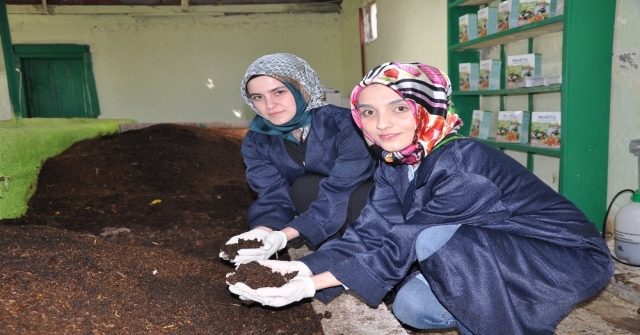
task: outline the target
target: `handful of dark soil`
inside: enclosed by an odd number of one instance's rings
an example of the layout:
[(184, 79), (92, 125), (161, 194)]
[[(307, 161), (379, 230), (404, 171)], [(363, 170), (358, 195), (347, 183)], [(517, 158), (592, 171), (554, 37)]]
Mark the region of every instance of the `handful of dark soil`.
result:
[(235, 284), (241, 282), (253, 289), (256, 289), (266, 287), (281, 287), (287, 283), (298, 274), (298, 271), (282, 274), (274, 270), (255, 261), (239, 265), (235, 272), (227, 278), (228, 283)]
[(237, 251), (241, 249), (246, 249), (259, 248), (263, 246), (262, 241), (257, 239), (248, 240), (244, 239), (238, 239), (238, 243), (234, 244), (225, 244), (219, 249), (226, 254), (231, 260), (235, 259), (238, 254)]

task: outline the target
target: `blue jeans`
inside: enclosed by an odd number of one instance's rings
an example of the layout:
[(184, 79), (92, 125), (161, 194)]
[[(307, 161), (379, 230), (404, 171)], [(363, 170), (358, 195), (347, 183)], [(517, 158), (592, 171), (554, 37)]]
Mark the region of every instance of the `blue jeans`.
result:
[[(429, 285), (424, 276), (419, 272), (415, 272), (408, 277), (403, 283), (398, 292), (393, 303), (393, 313), (401, 322), (417, 329), (440, 329), (453, 328), (457, 327), (462, 335), (468, 335), (472, 334), (450, 314), (438, 300), (431, 290)], [(421, 232), (416, 241), (416, 249), (418, 261), (422, 261), (430, 256), (444, 245), (451, 237), (459, 227), (459, 225), (447, 225), (428, 228)]]

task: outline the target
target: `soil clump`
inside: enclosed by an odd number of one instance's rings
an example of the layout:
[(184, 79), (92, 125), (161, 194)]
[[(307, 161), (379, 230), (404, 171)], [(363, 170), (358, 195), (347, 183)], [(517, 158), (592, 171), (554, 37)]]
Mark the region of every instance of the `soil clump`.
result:
[(232, 236), (247, 231), (246, 212), (255, 195), (247, 185), (240, 147), (246, 129), (209, 129), (170, 124), (158, 125), (78, 142), (58, 156), (48, 159), (42, 166), (34, 195), (30, 199), (27, 212), (22, 218), (0, 221), (0, 334), (322, 334), (321, 315), (314, 313), (309, 301), (281, 308), (270, 308), (254, 304), (247, 306), (227, 290), (226, 274), (234, 271), (233, 265), (218, 258), (220, 247)]
[(235, 272), (226, 279), (231, 284), (235, 284), (239, 282), (243, 283), (253, 289), (268, 287), (280, 287), (286, 284), (298, 274), (298, 271), (291, 272), (283, 274), (277, 271), (273, 271), (272, 269), (257, 262), (251, 262), (239, 265)]
[(263, 246), (262, 242), (257, 239), (248, 240), (244, 239), (238, 239), (238, 243), (226, 244), (220, 247), (220, 251), (225, 253), (229, 258), (231, 260), (235, 259), (238, 255), (238, 250), (242, 249), (246, 249), (259, 248)]

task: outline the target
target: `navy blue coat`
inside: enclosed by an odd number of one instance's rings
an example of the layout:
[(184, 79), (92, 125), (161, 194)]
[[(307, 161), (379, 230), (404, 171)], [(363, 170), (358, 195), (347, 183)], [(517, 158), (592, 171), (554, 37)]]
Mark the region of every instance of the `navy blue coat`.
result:
[[(365, 143), (351, 116), (349, 109), (328, 105), (312, 110), (313, 119), (308, 136), (304, 168), (296, 163), (287, 153), (283, 138), (250, 131), (245, 136), (241, 150), (247, 170), (246, 175), (250, 187), (259, 194), (258, 199), (249, 207), (248, 218), (250, 228), (264, 226), (278, 230), (288, 227), (294, 228), (312, 244), (318, 245), (341, 229), (346, 220), (349, 197), (355, 188), (372, 176), (375, 162), (368, 151)], [(314, 173), (328, 176), (320, 182), (320, 191), (317, 198), (306, 212), (294, 219), (296, 215), (289, 188), (296, 179), (307, 173)]]
[[(421, 270), (441, 303), (474, 334), (553, 334), (556, 326), (575, 304), (598, 292), (610, 280), (614, 270), (609, 250), (596, 228), (574, 204), (553, 190), (518, 162), (496, 149), (473, 139), (459, 139), (448, 143), (428, 155), (419, 166), (412, 181), (408, 180), (408, 166), (380, 165), (375, 174), (375, 184), (369, 195), (369, 200), (359, 219), (350, 226), (342, 238), (329, 241), (315, 252), (301, 259), (315, 274), (329, 271), (347, 287), (362, 297), (371, 305), (377, 305), (389, 290), (406, 276), (411, 264), (416, 261), (415, 240), (422, 230), (435, 225), (462, 224), (445, 245), (430, 257), (420, 263)], [(341, 291), (343, 287), (334, 287), (316, 292), (321, 300), (328, 301)]]

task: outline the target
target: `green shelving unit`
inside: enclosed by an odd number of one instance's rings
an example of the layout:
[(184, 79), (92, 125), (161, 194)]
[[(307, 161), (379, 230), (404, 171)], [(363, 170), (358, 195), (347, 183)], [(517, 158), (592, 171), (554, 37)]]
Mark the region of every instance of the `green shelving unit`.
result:
[[(490, 5), (497, 6), (498, 2), (489, 0), (448, 0), (448, 70), (453, 86), (453, 100), (458, 111), (466, 124), (460, 131), (468, 135), (472, 110), (481, 108), (481, 96), (505, 96), (528, 95), (530, 111), (536, 111), (532, 96), (552, 92), (560, 92), (560, 104), (562, 131), (562, 144), (560, 149), (535, 147), (530, 145), (499, 142), (488, 140), (483, 141), (497, 148), (528, 153), (528, 168), (533, 169), (533, 155), (557, 156), (560, 160), (559, 183), (559, 192), (573, 202), (601, 229), (606, 209), (611, 73), (614, 23), (616, 0), (564, 0), (564, 12), (554, 17), (461, 43), (458, 40), (458, 18), (464, 14), (475, 13), (481, 6)], [(558, 85), (513, 89), (505, 89), (505, 60), (504, 45), (528, 39), (530, 52), (533, 52), (534, 38), (562, 31), (562, 83)], [(479, 62), (482, 49), (500, 46), (502, 63), (501, 90), (483, 91), (459, 91), (458, 63)], [(503, 98), (500, 105), (503, 109)]]

